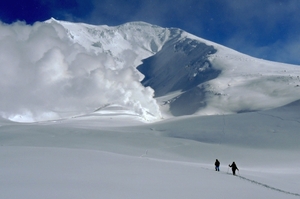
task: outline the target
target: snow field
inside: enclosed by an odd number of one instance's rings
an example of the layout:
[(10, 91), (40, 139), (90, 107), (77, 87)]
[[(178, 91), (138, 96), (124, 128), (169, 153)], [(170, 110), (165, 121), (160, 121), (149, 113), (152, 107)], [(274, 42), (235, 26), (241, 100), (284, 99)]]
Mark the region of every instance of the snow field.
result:
[[(143, 124), (138, 120), (133, 120), (133, 116), (107, 116), (90, 116), (60, 121), (31, 124), (20, 124), (1, 120), (0, 133), (0, 198), (12, 199), (19, 198), (31, 199), (40, 198), (60, 198), (64, 199), (95, 198), (213, 198), (221, 197), (226, 198), (299, 198), (300, 161), (296, 158), (300, 150), (288, 138), (275, 147), (271, 144), (256, 147), (255, 142), (247, 145), (239, 143), (240, 138), (232, 124), (227, 126), (227, 133), (231, 132), (231, 143), (222, 142), (210, 143), (219, 135), (213, 134), (207, 134), (200, 142), (189, 137), (175, 137), (167, 132), (182, 131), (167, 121), (161, 123)], [(208, 121), (215, 122), (214, 117), (206, 117), (202, 118), (207, 125), (198, 122), (197, 118), (177, 118), (176, 122), (187, 132), (194, 132), (193, 128), (199, 128), (198, 132), (212, 125)], [(237, 162), (240, 176), (233, 176), (227, 166), (233, 161)], [(217, 157), (221, 163), (221, 172), (214, 171), (214, 162)], [(270, 128), (276, 120), (271, 122), (262, 117), (265, 122), (265, 128)], [(245, 122), (239, 113), (235, 118), (239, 118), (241, 123)], [(287, 130), (292, 131), (296, 126), (286, 126)], [(222, 125), (217, 125), (214, 130), (222, 129)], [(268, 135), (271, 140), (281, 139)], [(282, 148), (290, 143), (292, 148)], [(292, 113), (287, 115), (292, 117)], [(115, 121), (118, 125), (114, 126)], [(248, 141), (256, 141), (252, 139)]]
[(112, 153), (92, 150), (59, 148), (29, 147), (1, 147), (1, 167), (0, 194), (1, 198), (50, 198), (152, 198), (216, 198), (222, 196), (222, 198), (262, 198), (294, 198), (299, 195), (286, 191), (264, 185), (271, 184), (280, 188), (284, 185), (292, 186), (296, 189), (298, 179), (295, 178), (282, 178), (274, 181), (272, 178), (277, 178), (281, 176), (280, 172), (270, 175), (263, 172), (248, 171), (241, 168), (240, 173), (251, 181), (231, 175), (226, 173), (224, 168), (219, 172), (214, 171), (212, 165), (186, 162), (182, 162), (120, 155)]

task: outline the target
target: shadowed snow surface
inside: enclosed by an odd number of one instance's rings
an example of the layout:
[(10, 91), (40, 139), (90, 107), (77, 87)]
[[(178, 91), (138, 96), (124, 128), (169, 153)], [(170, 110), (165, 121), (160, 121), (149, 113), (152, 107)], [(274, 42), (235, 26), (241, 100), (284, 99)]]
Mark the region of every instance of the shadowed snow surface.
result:
[[(10, 26), (1, 24), (0, 47), (0, 80), (1, 84), (0, 123), (0, 198), (9, 199), (23, 198), (28, 199), (74, 199), (91, 198), (128, 199), (137, 198), (150, 199), (157, 198), (188, 199), (211, 198), (265, 198), (280, 199), (299, 198), (300, 176), (299, 142), (300, 138), (300, 78), (299, 67), (256, 59), (173, 28), (164, 28), (141, 22), (134, 22), (114, 27), (62, 22), (52, 19), (44, 23), (37, 23), (32, 26), (16, 23)], [(238, 176), (232, 176), (229, 166), (235, 160), (239, 169)], [(221, 161), (220, 173), (214, 170), (215, 158)], [(17, 123), (9, 120), (26, 121), (32, 123)]]
[[(66, 120), (29, 124), (22, 124), (1, 120), (0, 133), (0, 151), (1, 163), (0, 194), (1, 198), (84, 198), (208, 198), (220, 197), (225, 198), (239, 197), (248, 198), (295, 198), (299, 197), (300, 162), (298, 158), (299, 152), (299, 131), (300, 125), (299, 114), (299, 101), (287, 106), (272, 110), (254, 113), (248, 113), (220, 116), (180, 117), (146, 125), (140, 121), (137, 116), (102, 114), (94, 114)], [(232, 176), (227, 165), (233, 161), (237, 162), (239, 169), (238, 177)], [(217, 157), (221, 162), (221, 172), (214, 171), (214, 161)], [(212, 189), (218, 182), (218, 188)]]

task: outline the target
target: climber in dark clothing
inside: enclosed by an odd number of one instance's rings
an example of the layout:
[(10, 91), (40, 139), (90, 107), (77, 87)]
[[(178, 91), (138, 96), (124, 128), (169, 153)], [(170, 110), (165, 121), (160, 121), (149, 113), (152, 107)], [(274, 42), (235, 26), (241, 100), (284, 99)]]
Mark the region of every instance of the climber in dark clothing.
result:
[(215, 164), (215, 170), (218, 171), (219, 171), (220, 163), (218, 160), (219, 159), (216, 159)]
[(234, 161), (231, 165), (228, 166), (232, 168), (233, 175), (237, 175), (235, 173), (236, 170), (240, 171), (239, 170), (236, 165)]

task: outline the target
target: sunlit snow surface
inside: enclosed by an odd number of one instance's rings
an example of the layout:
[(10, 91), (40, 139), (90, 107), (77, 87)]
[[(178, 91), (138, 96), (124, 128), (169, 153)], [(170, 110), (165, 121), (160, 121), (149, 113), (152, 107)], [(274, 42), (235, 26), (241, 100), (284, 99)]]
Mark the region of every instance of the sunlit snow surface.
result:
[[(114, 27), (70, 23), (53, 20), (31, 26), (20, 23), (0, 25), (0, 97), (0, 198), (11, 199), (19, 198), (38, 199), (124, 198), (179, 198), (249, 198), (300, 198), (300, 175), (299, 143), (300, 137), (300, 93), (299, 66), (271, 62), (254, 58), (202, 39), (175, 28), (163, 28), (140, 22), (134, 22)], [(233, 176), (228, 166), (234, 160), (239, 168), (238, 176)], [(214, 171), (215, 158), (221, 161), (221, 172)], [(28, 122), (18, 123), (9, 120)]]
[(146, 121), (156, 121), (170, 116), (195, 115), (215, 115), (264, 110), (281, 106), (300, 99), (300, 75), (299, 66), (290, 65), (260, 60), (237, 52), (212, 42), (200, 38), (175, 28), (164, 28), (142, 22), (133, 22), (114, 27), (65, 22), (52, 19), (45, 22), (38, 22), (31, 26), (18, 22), (10, 25), (0, 24), (1, 29), (0, 38), (0, 80), (1, 88), (0, 115), (11, 120), (24, 122), (41, 121), (72, 117), (93, 112), (109, 105), (124, 107), (141, 116)]
[[(300, 174), (299, 146), (300, 134), (299, 102), (287, 107), (267, 111), (220, 116), (180, 117), (156, 123), (146, 124), (140, 121), (139, 116), (135, 116), (125, 111), (118, 114), (113, 114), (108, 111), (66, 120), (27, 124), (17, 123), (1, 120), (0, 135), (0, 197), (8, 199), (19, 198), (60, 198), (64, 199), (90, 198), (220, 198), (299, 198)], [(238, 176), (233, 176), (227, 165), (236, 162), (239, 169)], [(221, 163), (221, 172), (214, 171), (214, 162), (217, 157)]]

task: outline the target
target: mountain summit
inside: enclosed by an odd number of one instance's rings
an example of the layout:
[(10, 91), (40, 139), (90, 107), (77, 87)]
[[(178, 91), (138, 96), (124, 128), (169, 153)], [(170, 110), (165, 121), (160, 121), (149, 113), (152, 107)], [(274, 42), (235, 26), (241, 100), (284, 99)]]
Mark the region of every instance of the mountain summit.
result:
[[(223, 46), (192, 35), (182, 30), (174, 28), (164, 28), (143, 22), (131, 22), (119, 26), (111, 27), (105, 25), (99, 26), (80, 23), (73, 23), (51, 19), (41, 23), (37, 23), (32, 26), (22, 24), (16, 25), (20, 31), (11, 36), (13, 41), (12, 51), (15, 45), (22, 46), (15, 51), (22, 51), (16, 57), (11, 67), (19, 73), (26, 67), (35, 75), (29, 80), (22, 77), (16, 82), (10, 84), (20, 85), (27, 100), (15, 99), (12, 106), (9, 99), (16, 98), (5, 86), (1, 96), (7, 96), (7, 101), (0, 104), (3, 117), (19, 121), (24, 120), (35, 121), (73, 116), (90, 113), (95, 111), (100, 113), (108, 109), (118, 111), (127, 110), (127, 114), (136, 114), (147, 120), (155, 120), (170, 117), (188, 115), (205, 115), (228, 114), (262, 110), (276, 108), (300, 99), (300, 67), (258, 59), (238, 52)], [(6, 81), (10, 82), (11, 78), (7, 77)]]

